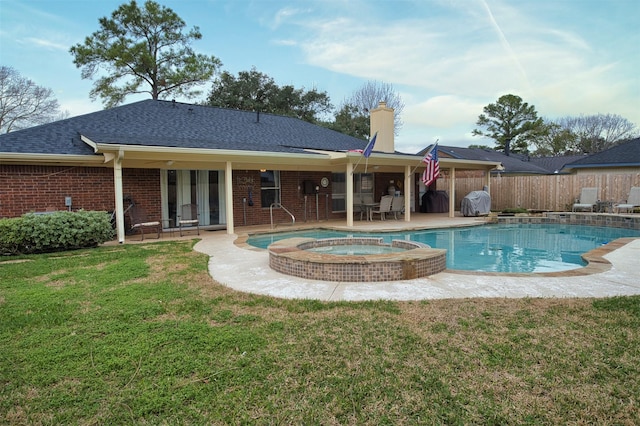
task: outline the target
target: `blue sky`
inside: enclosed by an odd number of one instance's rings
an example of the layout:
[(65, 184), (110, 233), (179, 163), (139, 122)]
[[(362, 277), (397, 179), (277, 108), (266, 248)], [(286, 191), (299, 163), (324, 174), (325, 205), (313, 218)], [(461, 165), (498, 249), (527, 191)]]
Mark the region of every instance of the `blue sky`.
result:
[[(199, 26), (204, 38), (192, 44), (197, 52), (214, 55), (222, 61), (224, 69), (234, 74), (253, 67), (275, 79), (278, 84), (326, 91), (336, 106), (370, 79), (391, 84), (406, 104), (402, 118), (404, 125), (396, 138), (396, 149), (412, 154), (438, 139), (442, 145), (467, 146), (471, 144), (494, 145), (491, 140), (470, 136), (482, 108), (507, 93), (516, 94), (535, 106), (540, 115), (549, 119), (569, 115), (605, 113), (619, 114), (640, 127), (640, 0), (414, 0), (341, 0), (160, 0), (160, 4), (172, 8), (190, 27)], [(98, 29), (98, 19), (109, 15), (126, 0), (0, 0), (0, 64), (15, 68), (20, 74), (53, 91), (63, 110), (73, 116), (102, 109), (102, 103), (88, 99), (92, 80), (82, 80), (68, 50)], [(127, 103), (141, 98), (129, 97)]]

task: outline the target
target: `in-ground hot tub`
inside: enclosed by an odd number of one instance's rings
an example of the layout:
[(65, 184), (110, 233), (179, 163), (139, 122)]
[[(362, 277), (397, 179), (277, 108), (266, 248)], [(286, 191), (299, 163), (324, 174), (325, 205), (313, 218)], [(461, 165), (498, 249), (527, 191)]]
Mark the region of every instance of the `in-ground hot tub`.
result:
[[(390, 244), (385, 244), (382, 238), (355, 238), (331, 238), (327, 239), (297, 238), (284, 239), (273, 243), (268, 247), (270, 267), (278, 272), (303, 278), (328, 281), (349, 282), (367, 282), (407, 280), (431, 275), (446, 270), (446, 249), (434, 249), (425, 244), (409, 241), (395, 240)], [(340, 254), (331, 253), (333, 248), (339, 249)]]

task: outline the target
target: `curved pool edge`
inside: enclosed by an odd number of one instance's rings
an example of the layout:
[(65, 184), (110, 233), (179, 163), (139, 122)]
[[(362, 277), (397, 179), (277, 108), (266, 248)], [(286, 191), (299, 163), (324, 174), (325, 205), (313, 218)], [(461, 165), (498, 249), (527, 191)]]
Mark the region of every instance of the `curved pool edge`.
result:
[(437, 229), (442, 228), (460, 228), (482, 226), (495, 222), (487, 218), (483, 218), (483, 220), (470, 223), (446, 224), (438, 226), (403, 226), (399, 228), (395, 227), (370, 229), (356, 229), (343, 225), (337, 225), (293, 226), (289, 228), (280, 230), (272, 229), (256, 230), (249, 232), (236, 233), (236, 238), (233, 243), (237, 246), (244, 249), (262, 252), (267, 250), (259, 248), (246, 243), (251, 236), (266, 235), (274, 233), (306, 231), (313, 230), (322, 230), (355, 233), (368, 233), (372, 232), (381, 233), (392, 233), (400, 231), (404, 232), (411, 231), (420, 231)]
[(512, 276), (480, 274), (473, 275), (451, 273), (447, 270), (434, 276), (405, 281), (366, 283), (342, 283), (303, 279), (289, 276), (273, 271), (268, 265), (268, 254), (265, 249), (245, 250), (233, 244), (238, 234), (225, 234), (219, 233), (206, 236), (194, 246), (195, 250), (208, 256), (209, 274), (216, 285), (221, 285), (235, 291), (281, 299), (300, 299), (332, 302), (339, 301), (355, 302), (376, 300), (405, 301), (480, 298), (514, 299), (519, 298), (595, 298), (640, 295), (640, 271), (637, 267), (637, 261), (640, 257), (640, 238), (633, 238), (626, 244), (606, 255), (612, 266), (610, 270), (596, 275), (584, 275), (549, 277), (542, 279), (534, 273), (524, 276)]
[[(612, 241), (600, 247), (591, 250), (581, 255), (583, 259), (588, 263), (585, 266), (562, 271), (548, 272), (536, 272), (524, 273), (502, 272), (473, 271), (454, 269), (445, 269), (444, 272), (460, 275), (479, 276), (514, 277), (530, 277), (534, 276), (547, 277), (572, 277), (592, 275), (605, 272), (611, 269), (612, 265), (604, 256), (626, 245), (636, 239), (640, 240), (640, 237), (624, 237)], [(249, 245), (246, 241), (253, 235), (267, 234), (277, 232), (273, 230), (266, 230), (260, 232), (237, 234), (233, 244), (242, 249), (260, 252), (267, 252), (267, 250)], [(342, 231), (349, 228), (337, 226), (318, 226), (310, 228), (289, 229), (285, 232), (292, 232), (313, 229), (320, 229)], [(481, 226), (495, 222), (490, 219), (485, 222), (457, 225), (449, 227), (458, 227)], [(404, 231), (436, 229), (431, 227), (407, 227), (401, 229)], [(349, 229), (349, 231), (354, 233), (363, 232), (370, 232), (367, 230), (364, 231)], [(383, 230), (377, 232), (398, 232), (397, 228), (389, 231)], [(527, 220), (523, 223), (529, 223)]]

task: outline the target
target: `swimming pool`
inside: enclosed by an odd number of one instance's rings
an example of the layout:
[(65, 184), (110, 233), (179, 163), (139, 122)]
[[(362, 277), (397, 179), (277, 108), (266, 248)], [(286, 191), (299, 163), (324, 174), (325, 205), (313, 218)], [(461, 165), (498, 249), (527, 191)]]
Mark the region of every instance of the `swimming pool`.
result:
[(265, 249), (272, 243), (281, 239), (294, 237), (331, 238), (354, 236), (383, 238), (386, 244), (395, 239), (401, 239), (423, 243), (435, 248), (447, 249), (446, 268), (451, 269), (486, 272), (531, 273), (554, 272), (579, 268), (587, 265), (580, 255), (618, 238), (627, 237), (640, 237), (640, 231), (627, 229), (563, 224), (491, 224), (479, 226), (377, 233), (359, 233), (322, 229), (266, 234), (250, 236), (247, 243), (253, 246)]

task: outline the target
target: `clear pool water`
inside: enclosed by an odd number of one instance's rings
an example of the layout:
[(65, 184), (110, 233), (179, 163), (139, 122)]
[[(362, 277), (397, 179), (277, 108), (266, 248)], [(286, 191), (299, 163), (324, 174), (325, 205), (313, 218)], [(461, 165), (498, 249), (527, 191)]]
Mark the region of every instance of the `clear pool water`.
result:
[(617, 228), (553, 224), (492, 224), (492, 225), (386, 233), (357, 233), (318, 229), (305, 231), (267, 234), (252, 236), (248, 239), (248, 244), (266, 249), (271, 243), (280, 239), (295, 237), (326, 238), (355, 236), (383, 238), (385, 243), (389, 243), (396, 238), (423, 243), (435, 248), (447, 249), (447, 268), (472, 271), (524, 273), (541, 272), (552, 272), (573, 269), (586, 266), (580, 255), (620, 237), (640, 237), (640, 231)]

